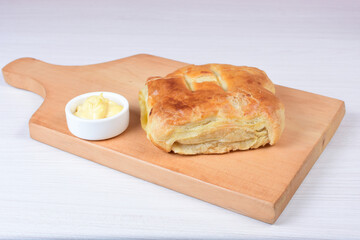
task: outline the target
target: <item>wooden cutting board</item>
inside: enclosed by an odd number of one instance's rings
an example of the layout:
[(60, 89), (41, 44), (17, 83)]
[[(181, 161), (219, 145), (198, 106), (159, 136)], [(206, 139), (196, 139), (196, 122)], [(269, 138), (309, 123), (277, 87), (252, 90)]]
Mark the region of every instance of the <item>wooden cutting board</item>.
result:
[[(4, 78), (10, 85), (37, 93), (44, 98), (44, 102), (31, 118), (29, 123), (30, 135), (34, 139), (117, 170), (231, 210), (268, 223), (274, 223), (281, 213), (335, 132), (345, 113), (344, 102), (339, 100), (281, 86), (276, 86), (276, 95), (285, 103), (286, 115), (286, 126), (280, 141), (274, 146), (247, 151), (241, 151), (218, 155), (182, 156), (163, 152), (150, 143), (140, 125), (140, 116), (138, 102), (138, 92), (149, 76), (162, 76), (187, 64), (150, 55), (141, 54), (110, 62), (85, 66), (61, 66), (48, 64), (32, 58), (24, 58), (13, 61), (3, 68)], [(73, 136), (67, 128), (64, 110), (66, 103), (75, 96), (92, 91), (109, 91), (123, 94), (130, 102), (130, 125), (124, 133), (112, 139), (100, 141), (86, 141)]]

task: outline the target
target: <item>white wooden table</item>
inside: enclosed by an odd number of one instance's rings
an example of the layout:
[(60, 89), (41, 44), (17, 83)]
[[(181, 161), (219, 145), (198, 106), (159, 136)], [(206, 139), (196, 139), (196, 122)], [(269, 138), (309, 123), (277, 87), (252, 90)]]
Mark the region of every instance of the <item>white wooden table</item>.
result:
[(139, 53), (148, 53), (185, 62), (199, 64), (214, 62), (254, 66), (264, 69), (275, 83), (340, 99), (345, 101), (347, 112), (339, 129), (276, 223), (271, 225), (260, 222), (107, 168), (38, 142), (29, 138), (28, 121), (30, 117), (42, 103), (42, 98), (32, 93), (13, 88), (0, 78), (0, 239), (26, 239), (75, 238), (80, 239), (147, 238), (168, 238), (287, 239), (360, 239), (360, 1), (193, 1), (176, 1), (0, 1), (0, 67), (19, 57), (34, 57), (50, 63), (68, 65), (82, 65), (112, 60)]

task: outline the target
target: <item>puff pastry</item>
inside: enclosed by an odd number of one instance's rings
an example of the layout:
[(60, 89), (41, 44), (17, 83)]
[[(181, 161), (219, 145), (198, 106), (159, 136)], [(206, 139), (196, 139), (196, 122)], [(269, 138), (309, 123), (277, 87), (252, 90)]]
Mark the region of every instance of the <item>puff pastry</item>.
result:
[(147, 137), (153, 144), (167, 152), (173, 152), (186, 155), (199, 154), (227, 153), (231, 151), (252, 149), (269, 144), (273, 145), (278, 141), (283, 130), (285, 121), (284, 106), (275, 95), (275, 87), (265, 72), (253, 67), (226, 65), (228, 64), (209, 64), (205, 65), (190, 65), (180, 69), (164, 77), (152, 77), (147, 80), (145, 85), (139, 94), (139, 100), (141, 112), (141, 126), (147, 132)]

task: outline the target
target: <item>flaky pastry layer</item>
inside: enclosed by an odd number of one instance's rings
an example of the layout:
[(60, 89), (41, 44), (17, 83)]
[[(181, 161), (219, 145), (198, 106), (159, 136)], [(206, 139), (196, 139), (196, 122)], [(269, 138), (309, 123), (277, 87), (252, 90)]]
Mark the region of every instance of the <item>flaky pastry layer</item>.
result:
[(222, 64), (208, 64), (199, 66), (190, 65), (180, 69), (164, 77), (153, 77), (148, 79), (144, 88), (140, 91), (139, 98), (141, 113), (141, 124), (151, 142), (158, 147), (168, 152), (172, 151), (176, 153), (189, 155), (196, 154), (202, 154), (225, 153), (231, 151), (252, 149), (269, 144), (274, 145), (279, 139), (284, 127), (284, 106), (274, 94), (275, 89), (273, 84), (264, 72), (256, 68), (235, 66)]

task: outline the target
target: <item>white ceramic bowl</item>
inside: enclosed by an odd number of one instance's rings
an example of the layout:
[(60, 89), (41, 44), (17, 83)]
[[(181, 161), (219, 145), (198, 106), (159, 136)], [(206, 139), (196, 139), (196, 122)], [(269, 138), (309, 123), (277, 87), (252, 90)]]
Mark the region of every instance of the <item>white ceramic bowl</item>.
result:
[[(129, 121), (129, 104), (126, 98), (119, 94), (114, 93), (110, 92), (90, 92), (85, 94), (80, 95), (70, 100), (67, 104), (65, 108), (66, 119), (68, 128), (72, 134), (80, 138), (88, 140), (101, 140), (111, 138), (116, 136), (122, 133), (128, 127)], [(107, 118), (101, 119), (83, 119), (78, 117), (73, 114), (76, 110), (77, 106), (84, 103), (87, 98), (94, 95), (99, 95), (103, 93), (103, 96), (123, 106), (122, 111), (115, 115)]]

